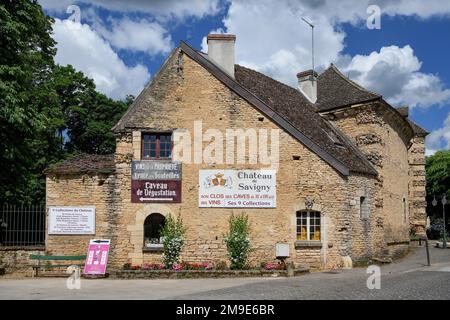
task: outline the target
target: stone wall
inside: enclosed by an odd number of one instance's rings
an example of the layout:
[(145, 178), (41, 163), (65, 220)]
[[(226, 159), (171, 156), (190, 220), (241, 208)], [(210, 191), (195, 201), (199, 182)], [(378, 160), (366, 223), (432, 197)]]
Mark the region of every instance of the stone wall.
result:
[(411, 228), (415, 231), (417, 235), (425, 235), (426, 221), (427, 217), (426, 210), (426, 183), (425, 160), (425, 137), (420, 136), (416, 136), (413, 140), (408, 152), (409, 168), (410, 168), (409, 173), (410, 178), (409, 185), (410, 224)]
[[(48, 176), (46, 181), (47, 185), (46, 190), (46, 202), (47, 208), (51, 206), (95, 206), (96, 210), (96, 231), (95, 238), (103, 238), (112, 239), (111, 250), (112, 255), (119, 254), (116, 250), (115, 246), (117, 243), (117, 221), (120, 211), (117, 197), (117, 193), (120, 193), (120, 186), (117, 186), (115, 176), (113, 175), (89, 175), (84, 175)], [(50, 235), (46, 233), (46, 254), (53, 255), (86, 255), (89, 240), (93, 238), (93, 235), (83, 235), (79, 236), (73, 235)], [(48, 209), (47, 211), (47, 220), (48, 218)]]
[(375, 195), (373, 199), (377, 218), (375, 223), (379, 232), (384, 234), (384, 244), (379, 243), (385, 250), (385, 254), (389, 252), (386, 247), (387, 242), (393, 244), (409, 241), (409, 168), (407, 147), (411, 137), (412, 132), (402, 117), (382, 102), (366, 104), (324, 113), (323, 116), (331, 121), (350, 138), (379, 172), (375, 186)]
[(34, 263), (29, 259), (29, 255), (36, 254), (43, 254), (45, 248), (33, 247), (26, 248), (26, 247), (21, 248), (15, 247), (0, 247), (0, 268), (5, 268), (6, 274), (22, 274), (26, 276), (32, 276), (32, 268), (29, 266)]

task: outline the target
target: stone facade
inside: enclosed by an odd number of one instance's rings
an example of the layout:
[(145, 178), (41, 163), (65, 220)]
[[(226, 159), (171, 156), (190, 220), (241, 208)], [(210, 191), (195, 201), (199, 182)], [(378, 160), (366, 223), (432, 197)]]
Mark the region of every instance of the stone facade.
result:
[[(420, 199), (421, 185), (412, 191), (409, 173), (413, 172), (411, 178), (417, 177), (422, 167), (412, 170), (408, 161), (407, 132), (400, 130), (396, 116), (382, 105), (364, 105), (351, 110), (324, 115), (333, 119), (334, 124), (351, 139), (379, 171), (379, 176), (354, 173), (344, 176), (287, 132), (280, 130), (279, 164), (277, 174), (277, 207), (273, 209), (240, 209), (198, 208), (199, 169), (266, 169), (264, 165), (247, 163), (229, 165), (213, 163), (194, 164), (182, 163), (182, 202), (167, 204), (140, 204), (131, 202), (131, 160), (141, 160), (141, 137), (143, 132), (172, 132), (176, 130), (187, 130), (194, 133), (194, 122), (202, 119), (202, 132), (212, 129), (239, 128), (280, 129), (272, 120), (262, 114), (195, 61), (178, 49), (173, 52), (152, 82), (150, 91), (144, 90), (139, 114), (132, 115), (139, 126), (117, 133), (117, 144), (115, 156), (115, 172), (110, 174), (91, 173), (63, 175), (52, 173), (47, 175), (47, 206), (96, 205), (96, 238), (111, 238), (110, 266), (119, 267), (126, 263), (138, 264), (161, 261), (161, 252), (147, 252), (143, 251), (144, 219), (152, 213), (180, 216), (187, 228), (186, 240), (181, 259), (190, 262), (209, 262), (228, 261), (223, 235), (228, 232), (228, 220), (231, 214), (246, 213), (251, 221), (251, 242), (253, 247), (250, 262), (255, 266), (275, 260), (275, 243), (289, 243), (291, 260), (297, 265), (321, 268), (342, 267), (344, 257), (362, 261), (390, 254), (388, 246), (408, 240), (410, 220), (422, 224), (422, 213), (404, 216), (411, 204)], [(300, 243), (296, 241), (296, 211), (306, 210), (305, 199), (313, 199), (313, 209), (321, 214), (321, 242), (317, 244)], [(89, 240), (93, 236), (65, 236), (47, 235), (46, 250), (52, 254), (84, 254)]]
[(415, 135), (408, 152), (409, 170), (409, 175), (410, 179), (409, 184), (409, 207), (411, 228), (419, 235), (425, 235), (426, 219), (427, 216), (426, 211), (426, 184), (425, 161), (425, 135)]
[(385, 103), (379, 102), (367, 104), (357, 105), (351, 108), (346, 108), (322, 113), (323, 116), (329, 119), (353, 141), (366, 157), (377, 169), (379, 173), (375, 183), (376, 187), (374, 196), (375, 208), (379, 216), (378, 224), (384, 235), (384, 244), (379, 244), (385, 248), (403, 244), (409, 241), (410, 222), (412, 218), (410, 212), (410, 186), (411, 182), (409, 156), (410, 151), (409, 144), (412, 134), (412, 129), (405, 125), (403, 117)]
[(44, 248), (25, 247), (21, 248), (17, 247), (0, 247), (0, 269), (4, 268), (7, 274), (18, 274), (26, 276), (31, 276), (32, 274), (31, 270), (29, 266), (35, 262), (29, 260), (30, 255), (38, 255), (44, 253)]

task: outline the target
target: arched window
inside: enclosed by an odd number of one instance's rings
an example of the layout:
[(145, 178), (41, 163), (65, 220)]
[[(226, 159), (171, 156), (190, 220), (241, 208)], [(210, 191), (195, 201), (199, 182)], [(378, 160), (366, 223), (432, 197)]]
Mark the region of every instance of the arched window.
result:
[(144, 222), (144, 247), (151, 247), (157, 245), (162, 245), (161, 231), (164, 226), (165, 222), (165, 217), (158, 213), (153, 213), (147, 217)]
[(297, 241), (321, 241), (321, 216), (320, 212), (316, 211), (299, 211), (296, 213), (297, 227)]

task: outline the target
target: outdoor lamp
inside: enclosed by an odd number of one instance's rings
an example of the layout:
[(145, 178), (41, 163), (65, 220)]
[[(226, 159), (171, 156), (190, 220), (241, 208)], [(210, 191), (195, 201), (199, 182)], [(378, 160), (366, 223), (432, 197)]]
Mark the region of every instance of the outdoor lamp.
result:
[[(442, 196), (442, 200), (441, 202), (443, 206), (443, 248), (447, 248), (447, 242), (446, 227), (445, 206), (447, 203), (446, 195), (445, 194)], [(436, 206), (437, 206), (438, 203), (435, 197), (434, 198), (431, 205)]]
[(442, 198), (443, 212), (443, 233), (444, 231), (443, 240), (443, 248), (446, 248), (447, 246), (447, 242), (446, 225), (445, 207), (445, 206), (447, 203), (446, 195), (444, 194)]

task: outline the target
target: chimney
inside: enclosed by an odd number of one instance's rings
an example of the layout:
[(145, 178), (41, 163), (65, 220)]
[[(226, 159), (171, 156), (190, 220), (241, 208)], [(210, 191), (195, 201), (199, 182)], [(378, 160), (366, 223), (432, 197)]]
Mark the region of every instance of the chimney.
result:
[(235, 58), (235, 44), (236, 36), (229, 34), (209, 34), (207, 38), (208, 48), (208, 55), (209, 59), (213, 61), (233, 78), (234, 78)]
[(312, 70), (309, 70), (298, 73), (297, 76), (299, 85), (299, 89), (302, 94), (312, 103), (316, 103), (317, 99), (317, 78), (318, 74), (314, 71)]

